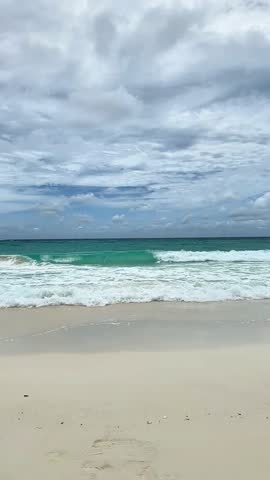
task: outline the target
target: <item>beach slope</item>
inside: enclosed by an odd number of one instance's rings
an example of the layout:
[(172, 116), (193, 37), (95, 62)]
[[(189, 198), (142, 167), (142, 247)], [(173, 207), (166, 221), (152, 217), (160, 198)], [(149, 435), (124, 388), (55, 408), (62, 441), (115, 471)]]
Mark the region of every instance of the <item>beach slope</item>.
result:
[[(96, 310), (73, 308), (71, 313), (65, 309), (23, 310), (0, 311), (0, 383), (1, 387), (0, 408), (0, 478), (4, 480), (60, 480), (88, 479), (107, 480), (151, 479), (170, 480), (224, 480), (229, 478), (240, 480), (269, 479), (270, 463), (269, 451), (270, 433), (270, 366), (269, 330), (270, 306), (266, 303), (243, 303), (234, 305), (223, 304), (186, 306), (176, 305), (129, 306)], [(82, 339), (95, 337), (96, 348)], [(19, 321), (29, 316), (24, 330)], [(173, 338), (164, 335), (166, 324)], [(10, 319), (10, 336), (7, 325), (7, 312)], [(108, 348), (108, 337), (112, 339), (112, 347)], [(46, 314), (50, 319), (46, 324)], [(158, 310), (163, 318), (158, 317)]]

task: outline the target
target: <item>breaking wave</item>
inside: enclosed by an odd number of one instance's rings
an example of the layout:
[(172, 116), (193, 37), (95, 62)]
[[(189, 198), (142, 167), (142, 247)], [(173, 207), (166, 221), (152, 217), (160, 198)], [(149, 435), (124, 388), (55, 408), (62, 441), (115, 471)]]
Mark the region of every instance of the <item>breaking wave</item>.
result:
[(270, 250), (248, 250), (238, 251), (234, 250), (228, 251), (188, 251), (184, 250), (176, 251), (162, 251), (134, 250), (132, 251), (108, 251), (84, 253), (58, 254), (45, 254), (24, 256), (16, 255), (0, 256), (0, 265), (19, 265), (27, 263), (72, 265), (77, 266), (89, 265), (110, 266), (149, 266), (157, 264), (190, 263), (217, 262), (270, 262)]
[(176, 251), (142, 250), (140, 251), (126, 251), (58, 254), (0, 255), (0, 307), (60, 305), (104, 305), (118, 303), (162, 301), (196, 302), (250, 299), (270, 299), (270, 250), (218, 251), (192, 251), (180, 250)]
[(228, 251), (190, 251), (182, 250), (180, 251), (154, 251), (153, 254), (156, 259), (160, 262), (178, 263), (183, 262), (265, 262), (263, 261), (270, 262), (270, 250), (248, 250), (238, 251), (234, 250)]

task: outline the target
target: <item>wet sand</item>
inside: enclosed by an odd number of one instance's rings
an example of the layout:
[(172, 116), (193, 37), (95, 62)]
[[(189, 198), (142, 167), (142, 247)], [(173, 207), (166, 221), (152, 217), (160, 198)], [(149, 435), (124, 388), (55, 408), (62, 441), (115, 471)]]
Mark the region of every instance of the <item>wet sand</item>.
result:
[(0, 480), (70, 479), (125, 480), (134, 479), (187, 480), (268, 479), (270, 470), (269, 445), (270, 435), (270, 302), (228, 302), (205, 304), (167, 304), (125, 305), (99, 308), (65, 307), (34, 309), (9, 309), (0, 311), (0, 423)]

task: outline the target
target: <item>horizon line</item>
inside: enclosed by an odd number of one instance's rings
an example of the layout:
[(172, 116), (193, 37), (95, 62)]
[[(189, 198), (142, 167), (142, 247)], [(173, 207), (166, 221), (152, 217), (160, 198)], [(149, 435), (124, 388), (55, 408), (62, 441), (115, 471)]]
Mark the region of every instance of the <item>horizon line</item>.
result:
[(195, 237), (191, 236), (183, 237), (172, 237), (174, 236), (168, 237), (94, 237), (88, 238), (86, 237), (80, 238), (75, 237), (65, 238), (12, 238), (0, 239), (0, 242), (11, 241), (72, 241), (76, 240), (81, 241), (86, 241), (109, 240), (107, 241), (116, 240), (192, 240), (197, 239), (195, 240), (228, 239), (253, 239), (257, 238), (262, 239), (270, 239), (270, 235), (258, 236), (260, 235), (252, 236), (249, 235), (245, 236), (201, 236)]

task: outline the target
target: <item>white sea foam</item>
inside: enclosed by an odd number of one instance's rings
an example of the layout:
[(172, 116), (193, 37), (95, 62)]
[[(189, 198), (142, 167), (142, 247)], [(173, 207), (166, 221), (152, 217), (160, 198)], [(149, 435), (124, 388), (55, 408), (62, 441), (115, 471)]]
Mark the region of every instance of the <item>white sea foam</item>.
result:
[(191, 262), (241, 262), (270, 262), (270, 250), (254, 250), (238, 251), (234, 250), (228, 251), (188, 251), (182, 250), (180, 251), (154, 251), (152, 252), (155, 258), (160, 262), (180, 263)]
[[(34, 306), (66, 304), (95, 305), (101, 305), (117, 303), (163, 301), (208, 301), (270, 298), (270, 255), (268, 250), (264, 252), (249, 252), (243, 260), (243, 252), (206, 252), (192, 252), (192, 259), (197, 254), (198, 264), (195, 259), (190, 262), (160, 263), (152, 266), (120, 267), (81, 266), (41, 263), (37, 263), (33, 261), (17, 263), (7, 258), (0, 262), (0, 307), (17, 306)], [(183, 258), (183, 252), (161, 252), (163, 259), (173, 254), (175, 258)], [(213, 261), (209, 262), (200, 260), (210, 257)], [(231, 261), (221, 260), (231, 255)], [(222, 259), (214, 262), (214, 255)]]
[(80, 258), (79, 256), (67, 256), (69, 255), (64, 256), (58, 255), (60, 256), (46, 255), (42, 255), (41, 257), (41, 261), (50, 263), (67, 264), (71, 264), (81, 259)]

